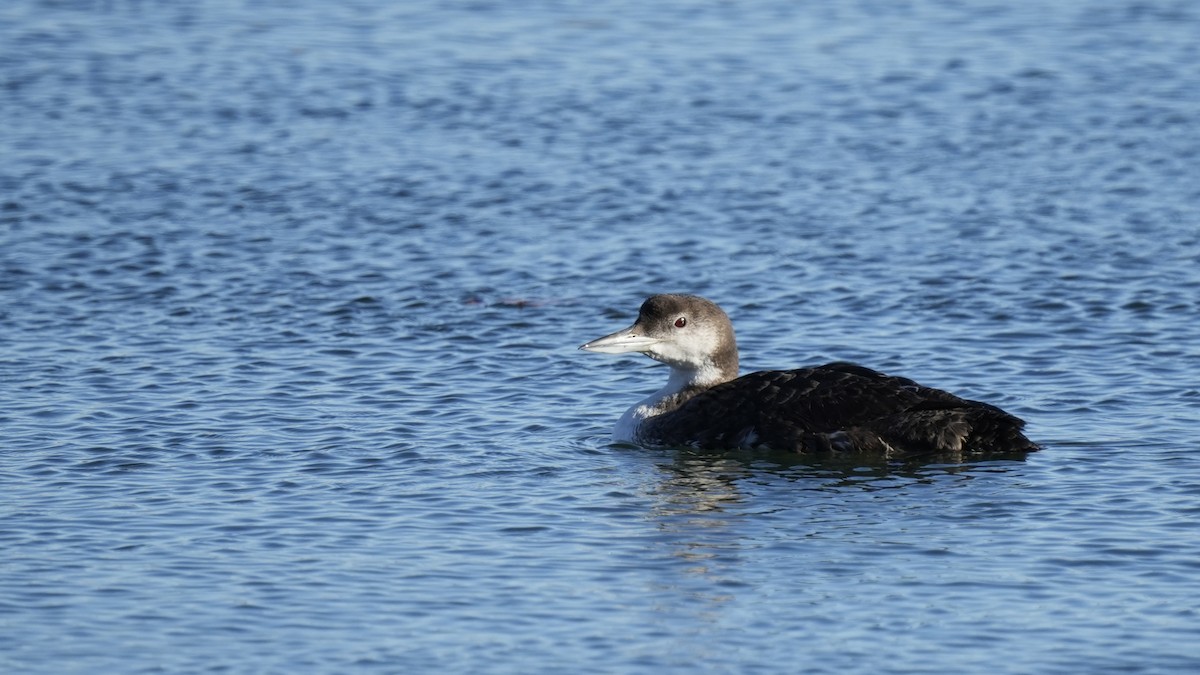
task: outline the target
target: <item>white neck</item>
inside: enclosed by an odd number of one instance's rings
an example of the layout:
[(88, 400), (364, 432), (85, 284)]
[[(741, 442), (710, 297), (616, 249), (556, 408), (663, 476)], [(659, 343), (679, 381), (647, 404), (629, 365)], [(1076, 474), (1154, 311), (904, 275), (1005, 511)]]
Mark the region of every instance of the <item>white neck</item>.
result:
[(669, 412), (677, 407), (686, 399), (679, 396), (687, 389), (701, 391), (727, 380), (717, 368), (708, 364), (698, 369), (688, 369), (672, 366), (667, 385), (628, 409), (619, 420), (613, 432), (612, 438), (614, 442), (638, 443), (638, 427), (647, 419)]
[(706, 389), (721, 383), (729, 379), (710, 361), (697, 368), (690, 368), (671, 366), (667, 385), (659, 392), (663, 397), (678, 393), (687, 388), (694, 387)]

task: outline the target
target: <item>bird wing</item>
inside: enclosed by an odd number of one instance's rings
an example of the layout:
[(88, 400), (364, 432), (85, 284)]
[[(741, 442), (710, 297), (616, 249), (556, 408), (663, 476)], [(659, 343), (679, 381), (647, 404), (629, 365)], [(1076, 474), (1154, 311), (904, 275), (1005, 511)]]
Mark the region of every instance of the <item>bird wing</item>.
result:
[[(662, 444), (707, 447), (765, 447), (821, 454), (850, 448), (887, 450), (892, 444), (961, 444), (971, 430), (970, 425), (946, 425), (946, 421), (960, 419), (963, 411), (970, 411), (972, 418), (1002, 416), (1009, 423), (1022, 424), (1000, 409), (921, 385), (907, 378), (886, 375), (859, 365), (839, 362), (811, 368), (751, 373), (693, 396), (676, 410), (656, 418), (649, 431)], [(937, 432), (954, 437), (946, 441), (932, 438), (929, 423), (940, 420), (944, 427)]]

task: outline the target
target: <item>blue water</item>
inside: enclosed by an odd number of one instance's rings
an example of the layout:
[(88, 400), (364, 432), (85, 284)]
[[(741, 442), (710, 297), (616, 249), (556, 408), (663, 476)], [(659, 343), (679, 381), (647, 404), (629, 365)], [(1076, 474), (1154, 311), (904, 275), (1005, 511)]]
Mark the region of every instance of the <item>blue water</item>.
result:
[[(459, 2), (9, 1), (0, 11), (0, 671), (8, 673), (292, 672), (1189, 673), (1200, 669), (1200, 45), (1200, 9), (1191, 2), (1096, 0), (985, 2)], [(610, 427), (629, 404), (662, 385), (664, 370), (649, 360), (581, 354), (576, 345), (626, 325), (647, 293), (702, 293), (725, 306), (737, 326), (746, 371), (848, 359), (1000, 405), (1023, 417), (1044, 449), (1025, 460), (911, 467), (812, 465), (787, 456), (637, 449), (607, 444)]]

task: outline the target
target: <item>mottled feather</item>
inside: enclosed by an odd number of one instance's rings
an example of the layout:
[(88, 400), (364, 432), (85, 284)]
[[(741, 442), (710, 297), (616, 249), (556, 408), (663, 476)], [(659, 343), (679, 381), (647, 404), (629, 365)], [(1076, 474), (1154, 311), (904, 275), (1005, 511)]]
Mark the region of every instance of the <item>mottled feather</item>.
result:
[(834, 363), (816, 367), (782, 371), (763, 371), (749, 374), (696, 394), (675, 409), (646, 421), (643, 430), (643, 442), (658, 445), (683, 445), (712, 448), (767, 448), (819, 455), (835, 455), (869, 451), (897, 457), (927, 454), (1007, 452), (1036, 449), (1020, 432), (1025, 423), (994, 406), (958, 397), (942, 390), (925, 387), (909, 379), (886, 375), (855, 364)]

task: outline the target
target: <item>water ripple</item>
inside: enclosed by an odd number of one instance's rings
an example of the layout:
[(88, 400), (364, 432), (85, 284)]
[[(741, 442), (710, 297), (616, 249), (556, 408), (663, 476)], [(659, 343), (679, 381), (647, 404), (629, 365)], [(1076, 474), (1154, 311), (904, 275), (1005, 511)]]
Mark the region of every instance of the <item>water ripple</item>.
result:
[[(619, 2), (602, 12), (552, 3), (304, 3), (294, 4), (7, 3), (0, 18), (0, 151), (0, 430), (2, 667), (11, 672), (309, 671), (650, 671), (972, 672), (1195, 671), (1197, 466), (1200, 260), (1195, 12), (1185, 5), (1075, 1), (986, 7), (930, 2), (836, 8), (792, 3)], [(660, 383), (662, 368), (645, 360), (587, 358), (574, 347), (629, 320), (646, 293), (699, 292), (723, 304), (735, 320), (747, 370), (845, 358), (1012, 408), (1046, 448), (1022, 461), (901, 467), (806, 463), (791, 456), (639, 449), (606, 442), (620, 411)]]

